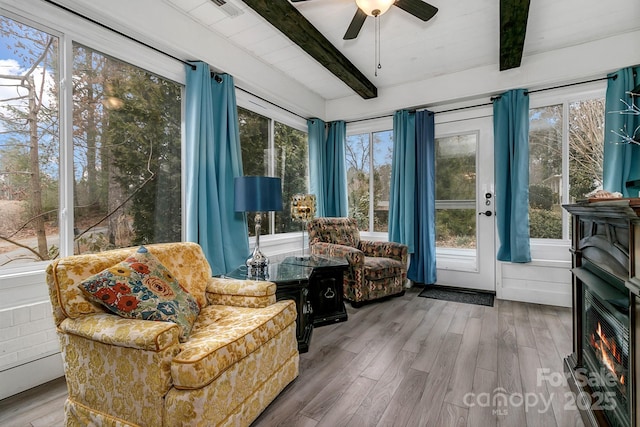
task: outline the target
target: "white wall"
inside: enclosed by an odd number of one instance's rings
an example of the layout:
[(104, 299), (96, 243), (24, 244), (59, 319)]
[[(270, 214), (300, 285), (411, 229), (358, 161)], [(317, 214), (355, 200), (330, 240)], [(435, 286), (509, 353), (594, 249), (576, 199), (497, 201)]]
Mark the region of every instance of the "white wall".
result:
[[(48, 299), (0, 310), (0, 400), (27, 389), (59, 377), (63, 375), (62, 360), (60, 356), (59, 344), (53, 320), (51, 305)], [(4, 301), (10, 301), (18, 290), (14, 288), (12, 291), (2, 292)], [(41, 275), (40, 287), (46, 289), (43, 276)]]
[(526, 88), (531, 90), (601, 77), (605, 77), (607, 73), (632, 65), (640, 64), (640, 31), (623, 34), (555, 51), (525, 56), (519, 68), (500, 72), (496, 66), (487, 66), (440, 76), (423, 81), (400, 85), (380, 90), (378, 98), (365, 100), (356, 95), (326, 102), (326, 120), (351, 120), (388, 114), (399, 109), (426, 106), (430, 107), (457, 102), (482, 100), (487, 103), (490, 96), (515, 88)]
[(39, 270), (35, 271), (24, 268), (13, 269), (12, 274), (3, 274), (0, 278), (0, 399), (7, 397), (27, 389), (59, 377), (63, 375), (62, 360), (60, 356), (58, 339), (56, 334), (44, 271), (46, 262), (35, 265)]

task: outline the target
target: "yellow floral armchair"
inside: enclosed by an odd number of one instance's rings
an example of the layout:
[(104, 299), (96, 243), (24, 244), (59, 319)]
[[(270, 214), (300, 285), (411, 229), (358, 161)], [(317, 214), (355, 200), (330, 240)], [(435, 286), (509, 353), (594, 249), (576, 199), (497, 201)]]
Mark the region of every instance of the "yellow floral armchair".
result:
[(69, 395), (65, 405), (66, 426), (102, 425), (107, 426), (248, 426), (298, 374), (299, 359), (296, 336), (296, 309), (293, 301), (275, 301), (275, 284), (264, 281), (244, 281), (211, 277), (211, 269), (198, 244), (184, 242), (151, 245), (146, 247), (175, 277), (181, 285), (197, 300), (200, 310), (188, 338), (180, 342), (180, 327), (172, 322), (130, 319), (113, 314), (88, 299), (78, 286), (86, 278), (112, 266), (126, 258), (135, 248), (113, 250), (101, 253), (68, 257), (53, 262), (47, 269), (47, 280), (61, 347)]

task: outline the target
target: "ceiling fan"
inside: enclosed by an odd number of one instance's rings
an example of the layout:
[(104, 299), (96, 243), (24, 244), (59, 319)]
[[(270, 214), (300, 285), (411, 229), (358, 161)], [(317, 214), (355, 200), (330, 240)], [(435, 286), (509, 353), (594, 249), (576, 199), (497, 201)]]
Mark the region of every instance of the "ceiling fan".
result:
[[(358, 8), (343, 38), (345, 40), (355, 39), (358, 35), (368, 15), (369, 16), (378, 17), (386, 12), (392, 5), (396, 6), (423, 21), (428, 21), (437, 13), (438, 9), (430, 4), (419, 0), (355, 0)], [(290, 0), (294, 2), (308, 1), (306, 0)]]

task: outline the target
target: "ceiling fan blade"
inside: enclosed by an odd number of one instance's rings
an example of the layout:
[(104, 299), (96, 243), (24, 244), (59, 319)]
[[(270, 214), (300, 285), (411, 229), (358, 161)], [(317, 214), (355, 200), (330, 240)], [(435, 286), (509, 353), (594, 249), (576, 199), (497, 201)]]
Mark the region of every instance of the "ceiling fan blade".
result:
[(424, 21), (430, 20), (438, 12), (438, 8), (422, 1), (423, 0), (396, 0), (395, 5), (400, 8), (414, 16)]
[(343, 38), (344, 40), (348, 40), (355, 39), (358, 35), (366, 19), (367, 15), (359, 8), (358, 8)]

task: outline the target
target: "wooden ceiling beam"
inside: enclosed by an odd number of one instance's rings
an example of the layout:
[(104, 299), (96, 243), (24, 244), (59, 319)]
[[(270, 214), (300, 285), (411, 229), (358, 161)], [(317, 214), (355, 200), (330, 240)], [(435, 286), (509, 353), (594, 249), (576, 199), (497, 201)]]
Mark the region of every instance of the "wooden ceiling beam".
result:
[(500, 71), (506, 70), (519, 67), (521, 64), (530, 4), (530, 0), (500, 0)]
[(363, 98), (368, 99), (377, 97), (377, 87), (367, 79), (365, 75), (361, 72), (334, 46), (287, 0), (243, 0), (247, 5), (280, 31)]

